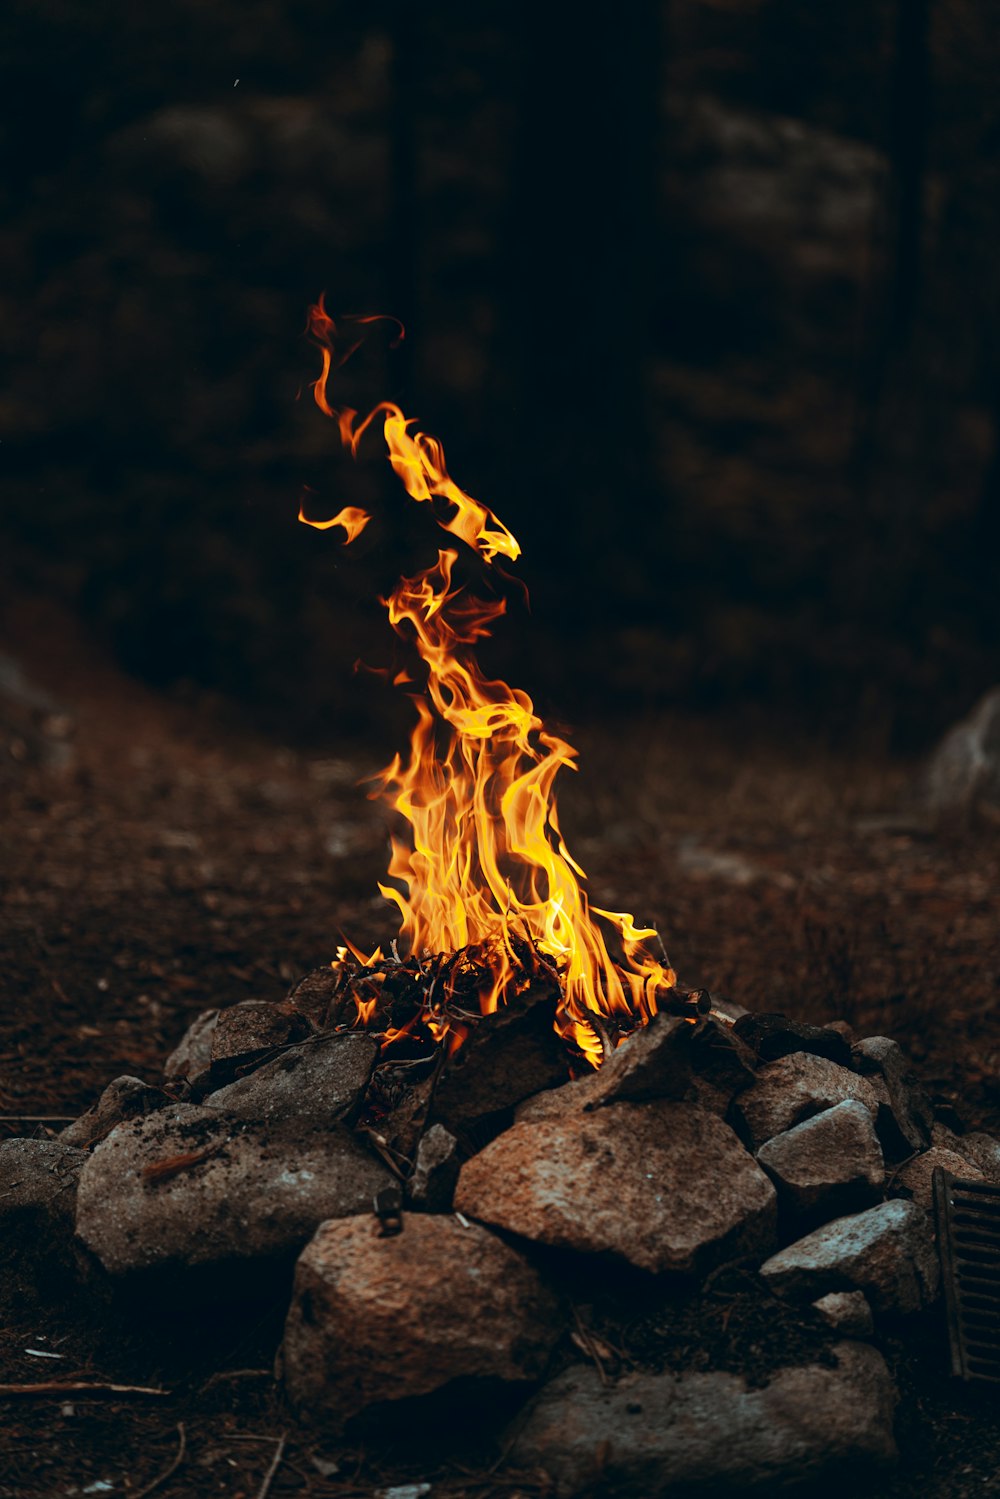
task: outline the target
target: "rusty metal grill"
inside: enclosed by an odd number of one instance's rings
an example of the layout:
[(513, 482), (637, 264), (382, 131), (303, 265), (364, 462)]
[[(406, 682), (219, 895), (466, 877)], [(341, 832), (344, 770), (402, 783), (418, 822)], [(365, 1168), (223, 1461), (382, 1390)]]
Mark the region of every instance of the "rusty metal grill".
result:
[(932, 1177), (953, 1374), (967, 1380), (984, 1380), (1000, 1383), (1000, 1186), (958, 1178), (938, 1168)]

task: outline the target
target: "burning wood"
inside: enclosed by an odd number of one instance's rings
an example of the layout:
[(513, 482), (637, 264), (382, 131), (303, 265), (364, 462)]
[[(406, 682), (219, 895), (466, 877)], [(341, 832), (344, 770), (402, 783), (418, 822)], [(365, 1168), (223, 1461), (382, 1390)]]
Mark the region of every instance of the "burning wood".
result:
[[(657, 932), (637, 926), (633, 916), (591, 906), (582, 873), (559, 831), (554, 784), (559, 770), (576, 765), (574, 747), (547, 729), (525, 691), (483, 676), (475, 650), (506, 610), (510, 580), (498, 561), (516, 562), (521, 546), (502, 521), (449, 478), (441, 445), (391, 403), (383, 402), (366, 416), (330, 404), (329, 377), (361, 341), (354, 328), (346, 342), (320, 300), (310, 311), (308, 330), (322, 352), (322, 369), (313, 389), (318, 408), (336, 421), (341, 439), (355, 456), (366, 432), (380, 421), (390, 463), (411, 499), (429, 506), (436, 522), (480, 564), (481, 592), (459, 578), (460, 551), (441, 547), (435, 564), (398, 582), (386, 601), (390, 625), (420, 662), (394, 679), (408, 690), (418, 713), (407, 758), (397, 755), (378, 779), (377, 792), (402, 820), (406, 835), (395, 838), (383, 895), (398, 907), (407, 959), (386, 961), (380, 948), (367, 957), (349, 943), (337, 953), (359, 1024), (379, 1028), (393, 1046), (429, 1038), (455, 1048), (473, 1024), (542, 977), (558, 987), (555, 1028), (579, 1057), (596, 1068), (624, 1036), (676, 1001), (676, 974), (649, 946)], [(327, 521), (301, 520), (319, 529), (342, 527), (350, 544), (370, 518), (353, 507)]]

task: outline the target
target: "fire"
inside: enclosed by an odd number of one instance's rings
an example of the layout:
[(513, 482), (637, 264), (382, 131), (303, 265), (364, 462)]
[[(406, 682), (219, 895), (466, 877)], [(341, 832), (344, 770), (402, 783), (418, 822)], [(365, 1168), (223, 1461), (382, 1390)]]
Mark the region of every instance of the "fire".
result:
[[(649, 949), (656, 930), (637, 926), (632, 915), (590, 906), (583, 873), (560, 833), (554, 785), (560, 769), (576, 769), (575, 748), (545, 727), (526, 692), (482, 674), (475, 649), (507, 610), (494, 559), (517, 560), (519, 542), (493, 512), (462, 490), (447, 473), (443, 447), (391, 402), (382, 402), (363, 418), (349, 407), (333, 408), (327, 393), (332, 372), (357, 345), (338, 355), (341, 339), (321, 300), (310, 310), (308, 329), (322, 352), (322, 370), (313, 388), (317, 406), (337, 423), (342, 442), (356, 456), (361, 439), (380, 420), (389, 462), (412, 500), (430, 505), (436, 524), (480, 558), (490, 574), (491, 597), (480, 597), (456, 577), (460, 551), (442, 546), (432, 567), (399, 581), (385, 602), (396, 635), (414, 647), (424, 667), (426, 685), (411, 692), (417, 715), (407, 755), (397, 755), (378, 779), (378, 791), (406, 824), (406, 837), (394, 837), (384, 896), (399, 909), (402, 941), (410, 954), (470, 954), (477, 1010), (484, 1015), (527, 986), (540, 965), (559, 982), (558, 1031), (596, 1067), (616, 1039), (652, 1019), (676, 983), (676, 974)], [(370, 517), (349, 507), (329, 522), (306, 522), (320, 529), (341, 524), (351, 541)], [(442, 1011), (422, 1016), (437, 1038), (461, 1039), (461, 1028)], [(610, 953), (604, 932), (616, 934), (617, 961)], [(370, 1011), (370, 1000), (358, 998), (358, 1009)]]

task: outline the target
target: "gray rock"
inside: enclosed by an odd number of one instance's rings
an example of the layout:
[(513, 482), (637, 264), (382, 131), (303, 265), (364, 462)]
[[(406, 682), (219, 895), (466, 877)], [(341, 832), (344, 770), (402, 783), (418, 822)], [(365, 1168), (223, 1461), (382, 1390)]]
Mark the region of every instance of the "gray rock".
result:
[(757, 1149), (775, 1136), (811, 1117), (845, 1101), (854, 1100), (863, 1104), (875, 1119), (880, 1096), (869, 1080), (825, 1058), (803, 1053), (795, 1053), (760, 1067), (753, 1085), (736, 1099), (733, 1105), (733, 1116), (737, 1129)]
[(79, 1174), (86, 1159), (86, 1150), (60, 1140), (39, 1140), (16, 1138), (0, 1142), (0, 1222), (3, 1226), (2, 1240), (9, 1241), (15, 1231), (15, 1225), (26, 1225), (32, 1234), (40, 1230), (72, 1230)]
[[(958, 1138), (954, 1148), (973, 1168), (978, 1169), (986, 1180), (1000, 1185), (1000, 1140), (984, 1132), (973, 1132)], [(967, 1173), (956, 1171), (959, 1176)]]
[(445, 1065), (433, 1093), (433, 1118), (453, 1132), (461, 1132), (499, 1115), (507, 1122), (510, 1112), (528, 1096), (563, 1083), (568, 1073), (565, 1049), (554, 1029), (555, 997), (551, 989), (540, 989), (536, 994), (529, 991), (481, 1020), (465, 1043)]
[(360, 1103), (380, 1053), (377, 1039), (360, 1032), (346, 1032), (322, 1037), (285, 1049), (277, 1058), (205, 1097), (203, 1104), (238, 1119), (321, 1127), (352, 1115)]
[(202, 1011), (190, 1025), (178, 1045), (165, 1062), (164, 1073), (167, 1080), (183, 1080), (193, 1084), (204, 1075), (207, 1076), (212, 1061), (212, 1039), (220, 1011), (216, 1008)]
[(692, 1029), (690, 1044), (692, 1083), (688, 1098), (723, 1116), (735, 1095), (744, 1091), (755, 1081), (756, 1064), (753, 1052), (736, 1033), (734, 1027), (726, 1025), (711, 1015)]
[(863, 1338), (871, 1336), (874, 1331), (874, 1321), (870, 1304), (862, 1291), (847, 1292), (832, 1292), (814, 1302), (814, 1309), (829, 1326), (846, 1337)]
[(644, 1104), (616, 1103), (592, 1112), (519, 1122), (462, 1167), (455, 1199), (456, 1208), (465, 1214), (540, 1243), (592, 1253), (609, 1253), (649, 1271), (699, 1272), (729, 1256), (767, 1253), (776, 1236), (776, 1200), (774, 1187), (721, 1119), (688, 1103), (658, 1102)]
[(871, 1113), (861, 1102), (849, 1099), (774, 1137), (759, 1149), (757, 1160), (778, 1186), (779, 1204), (798, 1220), (817, 1221), (860, 1209), (876, 1201), (885, 1178), (884, 1162)]
[(926, 1210), (933, 1209), (933, 1172), (939, 1168), (965, 1180), (981, 1181), (986, 1179), (983, 1172), (958, 1153), (938, 1147), (933, 1147), (903, 1166), (895, 1175), (895, 1185), (904, 1190), (913, 1201)]
[(738, 1375), (722, 1372), (683, 1375), (633, 1375), (606, 1389), (594, 1368), (571, 1367), (541, 1391), (514, 1440), (509, 1459), (518, 1466), (541, 1469), (553, 1478), (558, 1498), (604, 1493), (647, 1499), (670, 1495), (767, 1494), (805, 1485), (812, 1493), (839, 1476), (856, 1478), (892, 1465), (897, 1456), (892, 1429), (896, 1392), (883, 1358), (873, 1347), (846, 1342), (835, 1344), (836, 1366), (810, 1365), (782, 1370), (762, 1389), (750, 1389)]
[(678, 1100), (688, 1095), (692, 1087), (691, 1044), (694, 1027), (683, 1019), (662, 1014), (626, 1039), (600, 1068), (558, 1088), (535, 1094), (519, 1105), (515, 1112), (516, 1121), (554, 1118), (583, 1109), (591, 1110), (618, 1101), (634, 1102), (655, 1099)]
[(457, 1141), (441, 1124), (435, 1124), (422, 1136), (417, 1149), (413, 1173), (408, 1183), (408, 1198), (413, 1207), (423, 1211), (436, 1213), (447, 1212), (451, 1207), (461, 1165), (461, 1158)]
[(896, 1042), (887, 1037), (871, 1037), (858, 1042), (852, 1049), (854, 1064), (859, 1072), (883, 1080), (888, 1099), (881, 1103), (878, 1115), (879, 1133), (889, 1159), (899, 1160), (930, 1145), (934, 1118), (930, 1098), (912, 1073), (908, 1060)]
[(323, 1220), (370, 1211), (374, 1193), (395, 1181), (341, 1125), (324, 1132), (277, 1135), (262, 1124), (233, 1124), (212, 1109), (177, 1104), (151, 1116), (120, 1125), (94, 1149), (79, 1178), (76, 1227), (80, 1238), (114, 1276), (168, 1265), (174, 1270), (272, 1260), (297, 1251)]
[(966, 815), (982, 804), (1000, 805), (1000, 686), (991, 689), (981, 698), (967, 717), (949, 730), (931, 756), (917, 787), (919, 798), (935, 813)]
[(371, 1405), (428, 1395), (457, 1380), (492, 1379), (515, 1382), (538, 1379), (563, 1326), (557, 1303), (531, 1266), (513, 1249), (476, 1224), (465, 1229), (456, 1218), (406, 1213), (400, 1234), (382, 1237), (372, 1219), (356, 1218), (322, 1224), (298, 1260), (281, 1359), (287, 1394), (297, 1409), (309, 1415), (321, 1415), (338, 1430)]
[(777, 1293), (812, 1302), (832, 1291), (860, 1289), (866, 1293), (876, 1314), (913, 1312), (933, 1301), (938, 1291), (939, 1271), (932, 1224), (927, 1212), (912, 1202), (889, 1201), (855, 1215), (842, 1218), (818, 1229), (763, 1263), (760, 1273)]
[(117, 1124), (128, 1118), (154, 1111), (168, 1101), (162, 1090), (131, 1076), (126, 1075), (112, 1081), (104, 1090), (94, 1105), (79, 1118), (60, 1132), (59, 1139), (64, 1144), (88, 1147), (104, 1136)]

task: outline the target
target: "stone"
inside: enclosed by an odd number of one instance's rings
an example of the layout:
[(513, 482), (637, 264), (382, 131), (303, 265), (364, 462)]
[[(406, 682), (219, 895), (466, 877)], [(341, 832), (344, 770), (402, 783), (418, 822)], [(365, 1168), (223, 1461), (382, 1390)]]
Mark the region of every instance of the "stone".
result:
[(281, 1356), (286, 1393), (298, 1412), (321, 1417), (338, 1430), (370, 1407), (428, 1395), (461, 1381), (494, 1380), (517, 1383), (539, 1379), (564, 1325), (556, 1298), (546, 1289), (535, 1270), (516, 1251), (480, 1226), (463, 1227), (456, 1218), (404, 1213), (401, 1233), (382, 1238), (371, 1218), (355, 1218), (322, 1224), (298, 1260)]
[(850, 1098), (772, 1138), (759, 1149), (757, 1160), (778, 1187), (779, 1205), (791, 1217), (800, 1221), (820, 1222), (868, 1206), (877, 1199), (885, 1179), (884, 1161), (870, 1109)]
[(59, 1139), (64, 1144), (88, 1147), (104, 1136), (117, 1124), (128, 1118), (154, 1111), (168, 1102), (167, 1096), (162, 1090), (131, 1076), (125, 1075), (114, 1080), (105, 1088), (94, 1105), (79, 1118), (60, 1132)]
[(764, 1388), (750, 1389), (740, 1376), (726, 1372), (629, 1376), (606, 1388), (594, 1368), (573, 1366), (547, 1385), (512, 1431), (511, 1463), (523, 1468), (540, 1469), (553, 1479), (557, 1499), (608, 1493), (640, 1499), (663, 1495), (767, 1494), (802, 1485), (815, 1494), (837, 1477), (857, 1479), (889, 1467), (898, 1458), (892, 1431), (896, 1389), (880, 1352), (864, 1344), (842, 1342), (833, 1345), (834, 1366), (815, 1364), (780, 1370)]
[(900, 1160), (930, 1145), (934, 1118), (933, 1110), (929, 1097), (912, 1073), (907, 1058), (896, 1042), (887, 1037), (871, 1037), (858, 1042), (852, 1049), (853, 1063), (859, 1072), (882, 1080), (887, 1094), (878, 1111), (879, 1134), (889, 1160)]
[(438, 1213), (450, 1211), (461, 1165), (461, 1157), (457, 1140), (441, 1124), (435, 1124), (424, 1133), (417, 1148), (413, 1172), (407, 1185), (408, 1200), (413, 1207), (426, 1212)]
[(395, 1182), (389, 1172), (341, 1125), (325, 1131), (275, 1134), (266, 1125), (226, 1120), (215, 1110), (181, 1103), (150, 1116), (121, 1124), (98, 1145), (83, 1167), (77, 1201), (76, 1234), (113, 1276), (169, 1267), (174, 1273), (204, 1267), (230, 1267), (282, 1259), (300, 1249), (322, 1220), (371, 1211), (374, 1194)]
[(827, 1058), (796, 1052), (761, 1067), (752, 1086), (740, 1095), (733, 1104), (732, 1117), (738, 1132), (758, 1149), (769, 1140), (814, 1115), (848, 1100), (862, 1102), (875, 1119), (880, 1097), (871, 1082)]
[(72, 1228), (79, 1175), (87, 1157), (85, 1149), (60, 1140), (41, 1140), (15, 1138), (0, 1142), (0, 1222), (3, 1226), (2, 1241), (10, 1241), (16, 1225), (26, 1226), (32, 1235), (54, 1230), (61, 1232)]
[(277, 1057), (245, 1076), (205, 1096), (203, 1104), (241, 1120), (263, 1120), (272, 1123), (293, 1122), (304, 1127), (322, 1127), (355, 1114), (372, 1075), (379, 1053), (379, 1042), (363, 1032), (343, 1032), (315, 1038), (282, 1051)]
[[(530, 1097), (515, 1109), (515, 1121), (554, 1118), (583, 1109), (592, 1110), (618, 1101), (677, 1100), (691, 1096), (693, 1086), (692, 1061), (696, 1039), (703, 1028), (721, 1032), (725, 1029), (705, 1020), (695, 1025), (681, 1018), (660, 1013), (646, 1026), (632, 1033), (597, 1070), (588, 1070), (582, 1077)], [(726, 1061), (715, 1062), (707, 1047), (699, 1054), (706, 1070), (716, 1065), (720, 1080), (740, 1065), (720, 1041), (719, 1048)]]
[(302, 1015), (286, 1002), (279, 1005), (256, 1001), (246, 1001), (220, 1011), (211, 1035), (211, 1083), (217, 1087), (233, 1080), (242, 1068), (251, 1068), (276, 1049), (304, 1040), (309, 1033), (310, 1027)]
[(864, 1338), (874, 1334), (874, 1321), (870, 1305), (864, 1293), (860, 1291), (846, 1292), (832, 1292), (814, 1302), (814, 1309), (829, 1326), (847, 1338)]
[(933, 1172), (939, 1168), (962, 1179), (976, 1181), (986, 1180), (985, 1174), (956, 1152), (937, 1147), (933, 1147), (900, 1168), (895, 1177), (896, 1186), (904, 1190), (913, 1201), (926, 1210), (931, 1211), (934, 1205), (933, 1184)]
[(728, 1257), (767, 1253), (776, 1240), (776, 1199), (774, 1187), (727, 1126), (714, 1115), (689, 1104), (665, 1101), (644, 1104), (614, 1103), (598, 1110), (519, 1122), (463, 1166), (454, 1200), (457, 1211), (539, 1243), (589, 1253), (606, 1253), (651, 1272), (699, 1273)]
[[(972, 1132), (958, 1138), (954, 1148), (970, 1166), (978, 1170), (986, 1180), (995, 1184), (1000, 1184), (1000, 1140), (984, 1132)], [(969, 1175), (967, 1170), (963, 1172), (956, 1171), (956, 1176)]]
[(207, 1077), (212, 1062), (212, 1038), (220, 1013), (218, 1008), (203, 1010), (190, 1025), (176, 1048), (167, 1059), (164, 1069), (165, 1078), (169, 1081), (183, 1080), (193, 1085), (203, 1077)]
[(831, 1291), (864, 1290), (876, 1314), (914, 1312), (934, 1301), (939, 1285), (939, 1269), (931, 1220), (924, 1209), (911, 1202), (893, 1200), (825, 1225), (773, 1256), (762, 1265), (760, 1273), (776, 1293), (796, 1299), (813, 1301)]
[(334, 1003), (347, 988), (341, 973), (330, 964), (309, 972), (296, 982), (289, 991), (286, 1002), (303, 1015), (320, 1031), (332, 1022), (331, 1009)]
[(433, 1094), (433, 1119), (457, 1134), (498, 1116), (510, 1118), (510, 1112), (528, 1096), (561, 1084), (568, 1074), (565, 1048), (554, 1030), (555, 998), (549, 988), (533, 994), (529, 992), (480, 1021), (466, 1041), (444, 1067)]
[(756, 1064), (753, 1052), (735, 1032), (734, 1028), (710, 1016), (693, 1029), (690, 1041), (690, 1061), (693, 1082), (687, 1097), (721, 1116), (725, 1114), (733, 1098), (752, 1084), (756, 1075)]
[(968, 716), (950, 729), (931, 756), (917, 785), (917, 796), (931, 811), (940, 815), (968, 815), (980, 805), (1000, 805), (1000, 685), (989, 690), (978, 702)]
[(749, 1046), (762, 1062), (774, 1061), (797, 1052), (820, 1056), (843, 1066), (849, 1066), (851, 1058), (850, 1047), (845, 1039), (834, 1029), (797, 1022), (780, 1013), (749, 1013), (736, 1021), (733, 1027), (734, 1033)]

